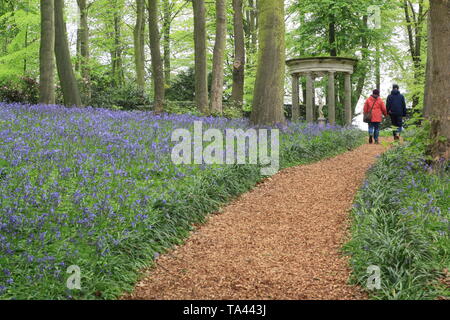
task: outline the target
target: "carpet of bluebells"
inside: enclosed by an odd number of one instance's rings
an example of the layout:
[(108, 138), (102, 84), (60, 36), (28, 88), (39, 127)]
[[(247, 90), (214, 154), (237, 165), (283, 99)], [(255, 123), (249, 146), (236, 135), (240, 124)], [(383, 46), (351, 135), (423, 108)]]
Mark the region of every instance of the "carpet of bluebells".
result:
[(346, 250), (351, 256), (351, 263), (353, 270), (353, 281), (366, 288), (369, 274), (366, 269), (373, 264), (381, 269), (381, 289), (369, 291), (373, 299), (434, 299), (442, 297), (450, 298), (450, 205), (450, 190), (449, 163), (444, 162), (430, 166), (423, 152), (417, 152), (417, 147), (408, 141), (405, 145), (395, 148), (384, 154), (372, 169), (354, 204), (353, 215), (352, 240), (346, 245)]
[[(206, 215), (213, 212), (232, 198), (252, 188), (261, 178), (259, 167), (254, 165), (190, 165), (174, 166), (171, 160), (171, 135), (174, 129), (181, 128), (192, 129), (194, 121), (202, 121), (204, 128), (251, 128), (247, 120), (206, 117), (202, 118), (190, 115), (157, 115), (147, 112), (127, 112), (88, 108), (65, 108), (59, 106), (0, 104), (0, 299), (112, 299), (131, 289), (139, 274), (138, 270), (149, 265), (163, 252), (187, 237), (194, 224), (203, 222)], [(332, 156), (359, 146), (362, 142), (362, 133), (356, 129), (293, 123), (282, 128), (280, 154), (282, 167), (305, 163)], [(68, 277), (67, 270), (72, 264), (81, 267), (81, 290), (69, 290), (66, 285)]]

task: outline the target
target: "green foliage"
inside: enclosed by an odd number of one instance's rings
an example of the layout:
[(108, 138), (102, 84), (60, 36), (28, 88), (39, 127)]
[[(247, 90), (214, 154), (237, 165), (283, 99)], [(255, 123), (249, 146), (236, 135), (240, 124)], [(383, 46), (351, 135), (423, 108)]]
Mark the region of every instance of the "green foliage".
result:
[(353, 211), (352, 239), (346, 246), (346, 252), (351, 255), (351, 264), (353, 271), (352, 280), (365, 288), (368, 277), (367, 268), (373, 264), (381, 268), (381, 289), (370, 292), (373, 299), (435, 299), (439, 296), (450, 296), (450, 290), (437, 280), (443, 276), (444, 270), (450, 268), (450, 210), (450, 188), (448, 171), (449, 167), (448, 163), (432, 171), (423, 155), (423, 147), (425, 139), (425, 130), (411, 138), (406, 145), (395, 148), (383, 155), (375, 167), (371, 169), (368, 180), (357, 196)]
[(90, 105), (94, 107), (105, 108), (112, 108), (126, 110), (130, 110), (144, 107), (148, 108), (151, 102), (147, 94), (140, 89), (133, 83), (128, 83), (118, 88), (114, 88), (110, 86), (102, 88), (103, 87), (95, 87), (92, 93), (92, 97), (90, 103)]
[(431, 126), (430, 122), (421, 117), (417, 116), (410, 119), (406, 126), (407, 126), (408, 130), (404, 136), (409, 142), (409, 147), (403, 151), (413, 159), (416, 155), (421, 155), (426, 161), (431, 160), (431, 158), (426, 154), (428, 146), (431, 144), (430, 132)]
[[(202, 116), (198, 109), (195, 103), (191, 101), (175, 101), (167, 100), (165, 105), (164, 112), (171, 114), (192, 114), (190, 115)], [(223, 102), (223, 114), (211, 114), (211, 116), (223, 117), (230, 119), (240, 119), (249, 115), (242, 108), (241, 106), (233, 104), (232, 102)]]
[(26, 1), (15, 1), (0, 7), (0, 81), (13, 76), (25, 76), (28, 74), (35, 76), (38, 71), (39, 41), (40, 35), (40, 20), (38, 0), (28, 0)]
[(173, 101), (167, 100), (165, 106), (164, 111), (171, 114), (188, 114), (200, 116), (201, 114), (198, 109), (194, 102), (190, 101)]
[(20, 103), (24, 103), (37, 104), (39, 97), (39, 87), (38, 83), (35, 79), (28, 77), (10, 77), (10, 80), (0, 80), (0, 101), (11, 103), (17, 102)]
[(170, 88), (166, 89), (166, 99), (173, 101), (194, 101), (195, 83), (194, 70), (195, 69), (191, 67), (186, 70), (180, 72), (175, 78), (171, 80)]
[[(166, 99), (173, 101), (194, 101), (195, 93), (195, 81), (194, 68), (190, 67), (186, 70), (184, 70), (177, 74), (175, 78), (171, 80), (170, 87), (166, 91)], [(212, 75), (210, 72), (208, 75), (208, 93), (211, 89)]]

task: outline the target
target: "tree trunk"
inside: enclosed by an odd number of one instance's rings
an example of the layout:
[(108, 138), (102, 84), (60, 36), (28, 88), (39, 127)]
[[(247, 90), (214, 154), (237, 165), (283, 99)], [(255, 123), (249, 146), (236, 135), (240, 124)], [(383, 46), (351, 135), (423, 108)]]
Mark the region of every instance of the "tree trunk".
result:
[(83, 80), (82, 85), (83, 98), (85, 105), (89, 102), (91, 98), (90, 78), (89, 61), (89, 36), (88, 15), (88, 11), (87, 0), (77, 0), (78, 5), (80, 12), (80, 26), (78, 34), (79, 38), (80, 54), (81, 58), (80, 63), (81, 75)]
[(432, 46), (431, 23), (431, 19), (428, 13), (428, 30), (427, 28), (428, 34), (427, 38), (428, 40), (427, 54), (426, 73), (426, 77), (424, 93), (424, 100), (423, 115), (425, 118), (429, 117), (432, 106), (431, 99), (431, 94), (428, 92), (433, 89), (430, 87), (433, 67), (433, 51)]
[(82, 104), (77, 82), (74, 73), (69, 50), (66, 27), (64, 20), (64, 0), (55, 0), (54, 3), (55, 25), (55, 51), (57, 68), (64, 99), (65, 106), (81, 106)]
[(243, 0), (233, 0), (233, 4), (234, 16), (233, 20), (234, 30), (234, 47), (235, 54), (233, 68), (233, 78), (232, 95), (231, 100), (235, 103), (239, 105), (243, 104), (244, 91), (245, 71), (245, 38), (244, 33), (243, 10)]
[[(29, 30), (28, 32), (29, 27), (28, 23), (25, 28), (26, 29), (25, 31), (24, 48), (27, 49), (28, 45), (28, 36)], [(24, 76), (26, 76), (27, 70), (27, 55), (25, 55), (23, 62), (23, 72)]]
[(170, 39), (172, 18), (171, 15), (171, 7), (170, 0), (163, 0), (163, 40), (164, 60), (164, 64), (165, 82), (167, 86), (170, 86), (171, 74), (171, 43)]
[(376, 48), (375, 67), (376, 86), (377, 89), (381, 90), (381, 54), (379, 45), (378, 44)]
[[(424, 9), (424, 4), (423, 0), (420, 0), (418, 4), (418, 12), (416, 13), (412, 4), (411, 1), (403, 0), (403, 6), (405, 15), (407, 35), (408, 35), (409, 49), (413, 64), (414, 85), (419, 86), (421, 82), (421, 78), (423, 75), (421, 55), (422, 37), (422, 33), (425, 16), (423, 13)], [(412, 107), (414, 110), (419, 103), (419, 96), (417, 93), (412, 96)]]
[[(81, 30), (80, 21), (77, 21), (77, 30), (76, 49), (76, 59), (74, 68), (76, 72), (78, 72), (80, 71), (81, 49), (80, 41), (81, 39)], [(79, 12), (79, 16), (80, 15), (82, 14)], [(81, 10), (78, 9), (78, 11), (80, 11)]]
[(427, 92), (428, 98), (431, 103), (430, 117), (431, 121), (431, 133), (432, 143), (429, 151), (434, 160), (438, 161), (443, 158), (448, 160), (450, 151), (450, 99), (449, 95), (450, 87), (450, 49), (450, 0), (434, 0), (430, 2), (430, 14), (431, 36), (432, 54), (431, 58), (432, 60), (430, 76), (427, 80), (429, 83), (429, 89)]
[(256, 50), (257, 46), (258, 32), (258, 16), (257, 12), (258, 0), (250, 0), (251, 4), (251, 13), (250, 11), (251, 23), (252, 27), (251, 38), (252, 47)]
[(165, 89), (164, 73), (163, 66), (163, 62), (161, 57), (160, 44), (160, 37), (158, 27), (159, 14), (158, 9), (158, 0), (149, 0), (148, 3), (149, 21), (149, 25), (150, 47), (151, 51), (152, 65), (154, 89), (154, 110), (156, 113), (160, 113), (164, 111)]
[(111, 53), (112, 73), (112, 83), (114, 87), (119, 87), (123, 85), (124, 81), (123, 63), (122, 58), (121, 28), (122, 20), (121, 11), (123, 8), (118, 4), (118, 0), (112, 0), (113, 19), (113, 23), (114, 35), (113, 33), (114, 41), (114, 47)]
[[(363, 72), (361, 72), (359, 77), (357, 81), (355, 90), (352, 95), (352, 114), (355, 114), (357, 105), (363, 91), (366, 80), (366, 76), (369, 72), (368, 70), (368, 66), (363, 64), (364, 63), (360, 63), (355, 67), (358, 69), (363, 67)], [(367, 37), (364, 32), (361, 38), (361, 43), (362, 61), (367, 61), (369, 57), (368, 51), (369, 47), (369, 42)], [(362, 20), (364, 28), (368, 29), (368, 16), (364, 15)], [(339, 86), (342, 88), (344, 86)]]
[(223, 106), (224, 74), (224, 61), (225, 57), (226, 35), (227, 20), (226, 15), (226, 0), (216, 0), (216, 30), (215, 43), (213, 55), (212, 80), (211, 93), (211, 112), (221, 114), (223, 111)]
[(258, 62), (254, 92), (253, 109), (251, 117), (252, 122), (257, 125), (270, 125), (278, 123), (284, 123), (285, 119), (283, 111), (284, 101), (285, 47), (285, 41), (284, 0), (258, 0), (258, 7), (259, 30), (258, 41), (259, 45), (258, 52)]
[(246, 16), (246, 27), (245, 29), (247, 51), (248, 53), (247, 58), (247, 62), (252, 65), (254, 64), (254, 57), (256, 53), (257, 49), (257, 22), (258, 24), (257, 17), (257, 0), (248, 0), (247, 6), (244, 7), (248, 8), (245, 10)]
[[(334, 14), (330, 13), (329, 17), (330, 21), (329, 26), (329, 42), (330, 56), (334, 57), (337, 56), (336, 36), (336, 29), (335, 18)], [(333, 6), (331, 3), (330, 7), (330, 11), (332, 10)]]
[(207, 114), (208, 112), (208, 90), (206, 44), (206, 28), (205, 7), (204, 0), (193, 0), (194, 24), (195, 61), (195, 100), (198, 108), (202, 113)]
[(140, 90), (144, 91), (145, 87), (145, 56), (144, 47), (145, 17), (145, 0), (136, 0), (136, 5), (137, 9), (136, 14), (136, 24), (134, 30), (134, 53), (136, 73), (136, 81), (137, 85)]
[(54, 60), (55, 40), (54, 9), (54, 0), (41, 0), (41, 30), (40, 53), (40, 95), (39, 102), (45, 104), (55, 104), (55, 96), (54, 75), (55, 71)]

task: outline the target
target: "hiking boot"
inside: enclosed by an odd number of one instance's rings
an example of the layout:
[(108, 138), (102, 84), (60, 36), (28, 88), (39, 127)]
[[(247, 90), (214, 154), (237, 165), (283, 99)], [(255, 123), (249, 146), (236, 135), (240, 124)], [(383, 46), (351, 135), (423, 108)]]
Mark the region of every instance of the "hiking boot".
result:
[(397, 135), (395, 135), (394, 138), (395, 141), (399, 141), (400, 139), (401, 138)]
[(375, 140), (375, 144), (379, 145), (377, 144), (379, 144), (379, 140)]
[(373, 144), (373, 136), (370, 136), (369, 139), (369, 144)]

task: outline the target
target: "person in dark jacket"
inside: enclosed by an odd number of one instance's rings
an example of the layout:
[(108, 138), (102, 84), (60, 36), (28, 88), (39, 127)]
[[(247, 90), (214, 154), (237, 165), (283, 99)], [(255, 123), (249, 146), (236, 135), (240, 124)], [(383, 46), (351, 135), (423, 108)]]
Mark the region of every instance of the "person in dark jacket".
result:
[(392, 125), (398, 128), (393, 131), (394, 139), (399, 140), (400, 135), (402, 131), (403, 123), (403, 117), (406, 117), (407, 113), (405, 97), (401, 94), (399, 90), (399, 86), (395, 84), (391, 93), (387, 99), (387, 111), (391, 118)]

